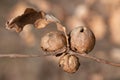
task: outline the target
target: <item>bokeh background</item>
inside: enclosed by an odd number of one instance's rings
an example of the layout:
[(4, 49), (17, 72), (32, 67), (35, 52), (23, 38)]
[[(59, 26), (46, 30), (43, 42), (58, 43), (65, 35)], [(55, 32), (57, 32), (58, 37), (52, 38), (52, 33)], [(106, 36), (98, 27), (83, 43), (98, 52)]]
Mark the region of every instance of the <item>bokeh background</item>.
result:
[[(10, 54), (14, 53), (19, 54), (45, 54), (41, 50), (39, 45), (41, 36), (45, 34), (44, 33), (54, 29), (55, 25), (50, 25), (45, 29), (38, 30), (33, 27), (30, 25), (25, 26), (24, 31), (19, 34), (14, 31), (10, 31), (6, 29), (5, 30), (5, 25), (6, 21), (19, 15), (23, 13), (25, 9), (29, 7), (33, 8), (37, 10), (42, 10), (53, 15), (60, 20), (66, 27), (68, 31), (68, 33), (74, 28), (80, 25), (87, 26), (91, 28), (94, 33), (96, 37), (96, 45), (94, 49), (90, 54), (91, 55), (111, 61), (118, 63), (120, 63), (120, 0), (0, 0), (0, 54)], [(120, 80), (120, 68), (108, 65), (95, 62), (91, 60), (80, 57), (81, 66), (77, 72), (73, 74), (69, 74), (63, 71), (62, 70), (58, 65), (58, 61), (59, 60), (54, 57), (42, 57), (38, 58), (18, 58), (14, 59), (4, 58), (0, 58), (0, 80)]]

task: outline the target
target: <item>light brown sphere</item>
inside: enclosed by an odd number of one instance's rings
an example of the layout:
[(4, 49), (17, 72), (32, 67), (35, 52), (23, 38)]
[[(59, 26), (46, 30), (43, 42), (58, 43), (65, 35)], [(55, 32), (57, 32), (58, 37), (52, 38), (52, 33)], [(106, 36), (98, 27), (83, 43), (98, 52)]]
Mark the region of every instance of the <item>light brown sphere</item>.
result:
[(67, 54), (65, 55), (60, 58), (59, 65), (64, 71), (70, 73), (74, 73), (78, 70), (80, 65), (78, 57), (77, 57), (74, 55)]
[(40, 43), (42, 50), (49, 52), (52, 52), (57, 53), (57, 52), (61, 53), (65, 51), (66, 50), (66, 46), (67, 42), (66, 44), (66, 39), (64, 35), (60, 32), (52, 31), (54, 32), (50, 32), (44, 35), (41, 39), (41, 45)]
[(70, 45), (72, 50), (80, 53), (88, 53), (94, 48), (95, 42), (95, 37), (92, 31), (87, 27), (83, 26), (78, 26), (80, 27), (77, 27), (71, 31), (70, 36)]

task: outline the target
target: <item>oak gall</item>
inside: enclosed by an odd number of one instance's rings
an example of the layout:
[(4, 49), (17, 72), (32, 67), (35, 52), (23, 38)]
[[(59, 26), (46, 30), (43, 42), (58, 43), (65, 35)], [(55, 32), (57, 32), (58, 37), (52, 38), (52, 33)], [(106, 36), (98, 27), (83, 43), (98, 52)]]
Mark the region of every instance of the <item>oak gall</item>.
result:
[(70, 73), (74, 73), (78, 70), (80, 65), (78, 57), (77, 57), (74, 55), (67, 54), (65, 55), (60, 58), (59, 65), (64, 71)]
[(77, 27), (71, 31), (70, 36), (70, 45), (72, 50), (80, 53), (88, 53), (94, 48), (95, 42), (95, 37), (92, 31), (87, 27), (83, 26), (78, 26), (80, 27)]
[(57, 56), (57, 53), (62, 53), (66, 51), (66, 46), (67, 42), (66, 44), (66, 39), (64, 35), (65, 34), (60, 33), (62, 32), (52, 31), (54, 32), (50, 32), (46, 34), (41, 38), (41, 42), (40, 45), (42, 49), (43, 50), (47, 52), (51, 52), (50, 53), (52, 52), (56, 54)]

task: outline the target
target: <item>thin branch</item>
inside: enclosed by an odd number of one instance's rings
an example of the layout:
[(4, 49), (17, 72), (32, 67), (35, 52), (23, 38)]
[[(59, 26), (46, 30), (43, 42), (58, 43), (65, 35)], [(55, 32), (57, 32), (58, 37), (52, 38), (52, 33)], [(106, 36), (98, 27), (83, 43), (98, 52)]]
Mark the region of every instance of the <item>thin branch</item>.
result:
[(48, 55), (41, 55), (29, 54), (0, 54), (0, 58), (34, 58), (38, 57), (51, 56), (47, 54)]
[(82, 54), (71, 51), (69, 52), (72, 54), (73, 54), (83, 57), (91, 59), (100, 63), (102, 63), (114, 66), (119, 67), (120, 67), (120, 63), (114, 63), (103, 59), (97, 58), (93, 56), (89, 55), (85, 53)]
[[(74, 52), (70, 50), (69, 52), (70, 54), (74, 54), (79, 56), (91, 59), (100, 63), (108, 64), (113, 66), (120, 67), (120, 63), (114, 63), (103, 59), (97, 58), (93, 56), (89, 55), (85, 53), (82, 54)], [(48, 54), (44, 55), (39, 55), (35, 54), (37, 55), (33, 54), (0, 54), (0, 58), (34, 58), (39, 57), (52, 56)]]
[(61, 24), (57, 22), (56, 25), (57, 23), (57, 29), (60, 31), (64, 32), (64, 34), (66, 38), (67, 45), (68, 51), (69, 49), (69, 45), (67, 32), (65, 26), (64, 26)]

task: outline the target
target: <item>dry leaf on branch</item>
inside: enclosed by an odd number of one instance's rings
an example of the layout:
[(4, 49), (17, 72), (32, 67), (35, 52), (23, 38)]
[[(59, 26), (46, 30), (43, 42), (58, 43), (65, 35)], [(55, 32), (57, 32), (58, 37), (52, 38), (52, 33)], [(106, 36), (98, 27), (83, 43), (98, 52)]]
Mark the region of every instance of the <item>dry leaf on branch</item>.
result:
[(37, 11), (31, 8), (27, 8), (22, 15), (15, 17), (17, 18), (12, 19), (6, 23), (7, 28), (6, 26), (6, 28), (11, 30), (11, 29), (16, 31), (17, 32), (21, 32), (23, 29), (25, 25), (29, 24), (33, 24), (36, 28), (41, 29), (39, 28), (43, 28), (48, 24), (52, 22), (59, 23), (60, 21), (58, 19), (51, 15), (49, 15), (42, 11), (37, 12)]

